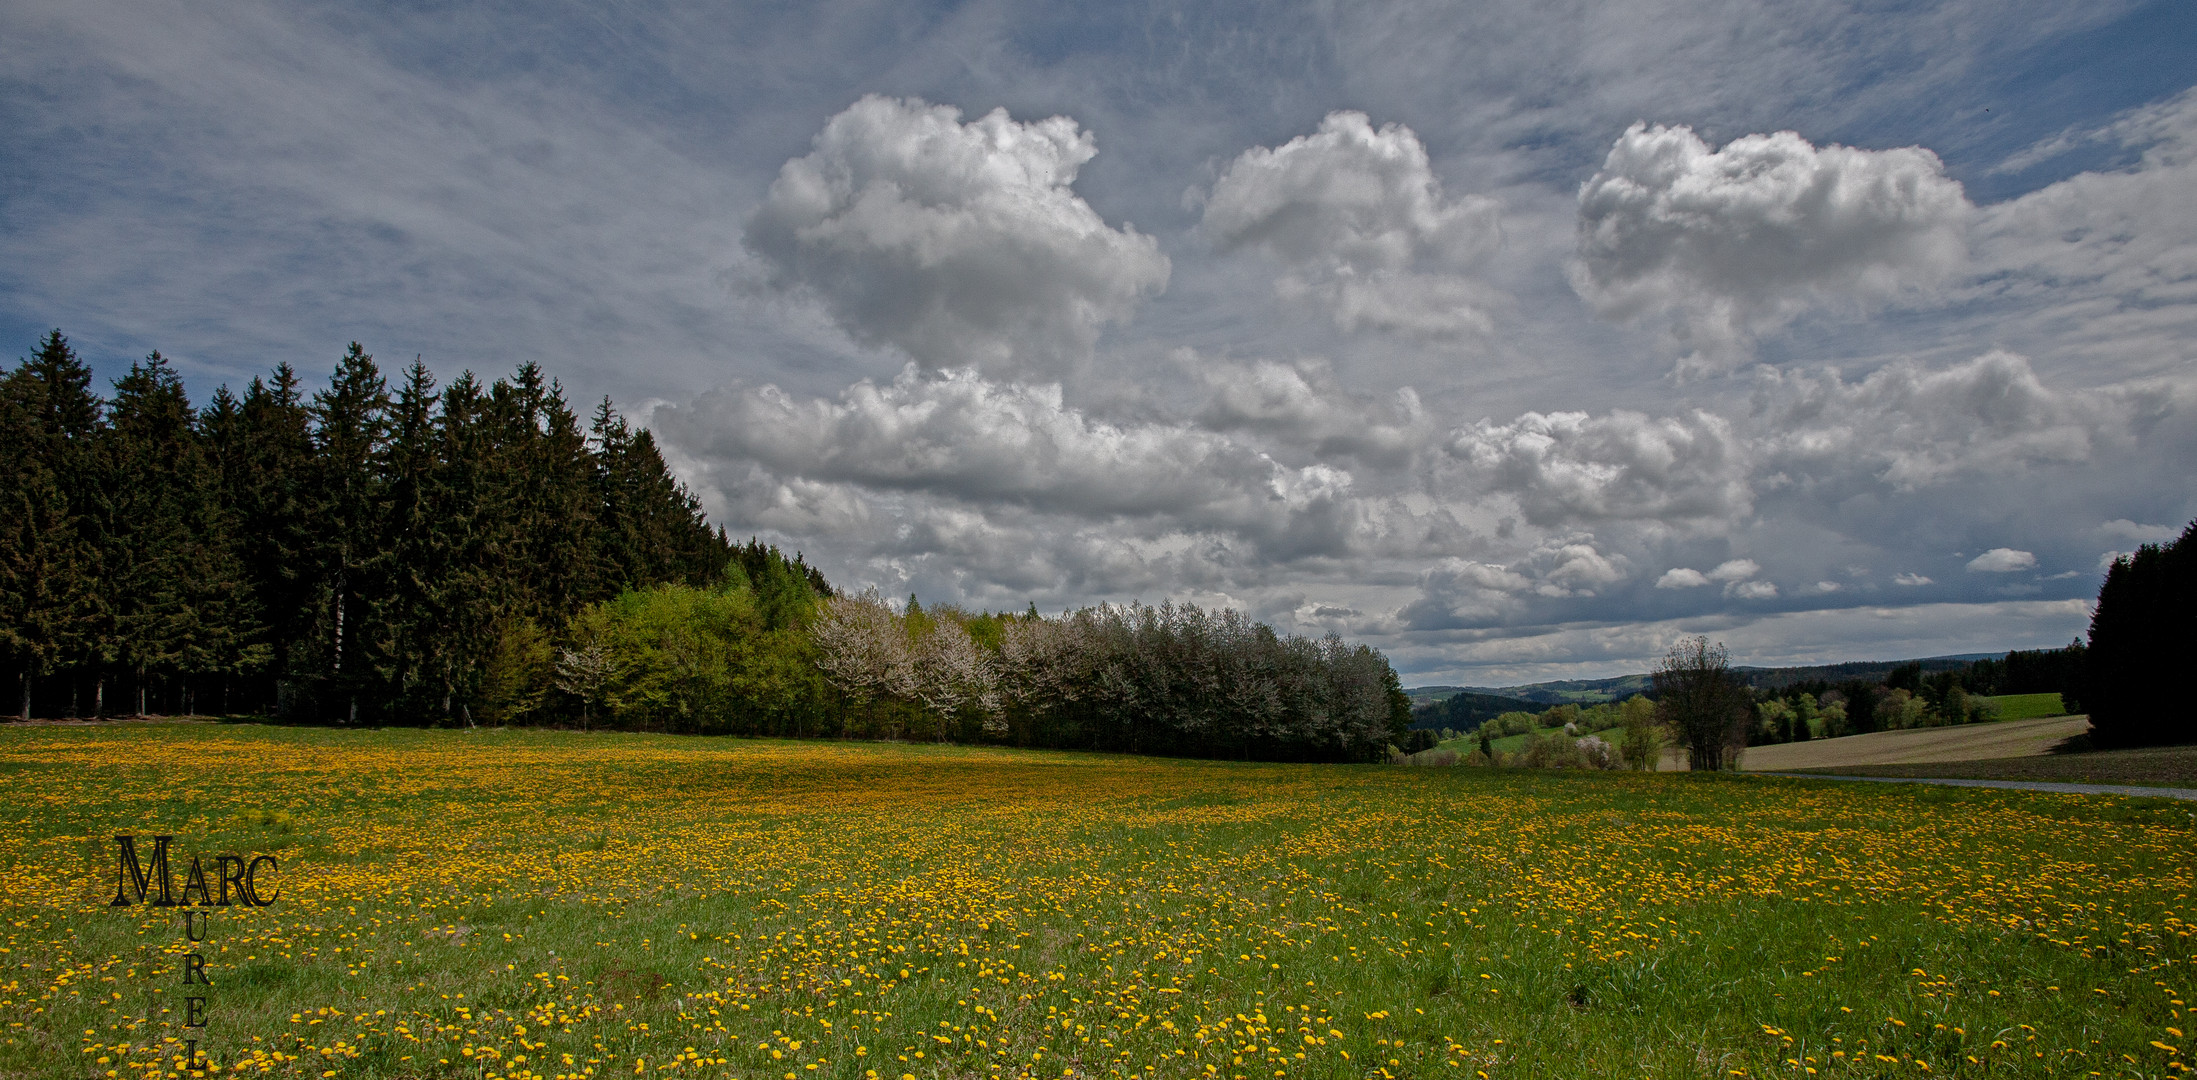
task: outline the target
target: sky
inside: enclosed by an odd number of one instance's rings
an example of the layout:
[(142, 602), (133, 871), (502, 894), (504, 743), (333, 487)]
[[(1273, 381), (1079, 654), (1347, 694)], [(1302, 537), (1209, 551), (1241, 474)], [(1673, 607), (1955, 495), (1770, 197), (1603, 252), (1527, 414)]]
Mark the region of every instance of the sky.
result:
[(316, 385), (354, 339), (392, 369), (419, 357), (444, 378), (539, 362), (584, 409), (606, 394), (650, 429), (716, 524), (799, 551), (839, 586), (994, 610), (1162, 600), (1239, 608), (1296, 634), (1336, 633), (1383, 648), (1409, 684), (1502, 685), (1643, 671), (1679, 637), (1706, 633), (1744, 664), (1808, 663), (2051, 647), (2083, 634), (2104, 564), (2197, 516), (2197, 3), (1417, 2), (810, 4), (12, 1), (0, 11), (0, 356), (21, 357), (58, 326), (106, 379), (157, 347), (203, 397), (288, 361)]

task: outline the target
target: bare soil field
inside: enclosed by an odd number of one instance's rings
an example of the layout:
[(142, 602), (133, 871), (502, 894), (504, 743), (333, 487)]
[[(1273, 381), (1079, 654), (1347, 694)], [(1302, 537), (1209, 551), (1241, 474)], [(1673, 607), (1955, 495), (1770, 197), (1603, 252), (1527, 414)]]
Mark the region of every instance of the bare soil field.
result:
[[(2029, 757), (2048, 754), (2055, 745), (2088, 729), (2088, 718), (2080, 715), (1971, 725), (1880, 732), (1830, 739), (1748, 748), (1739, 762), (1742, 771), (1771, 772), (1817, 769), (1855, 770), (1859, 767), (1975, 761)], [(1683, 750), (1666, 749), (1661, 771), (1684, 771), (1685, 762)]]
[(1748, 748), (1740, 760), (1743, 771), (1782, 771), (2020, 758), (2047, 754), (2057, 743), (2088, 730), (2088, 718), (2080, 715), (1971, 725), (1878, 732), (1832, 739)]

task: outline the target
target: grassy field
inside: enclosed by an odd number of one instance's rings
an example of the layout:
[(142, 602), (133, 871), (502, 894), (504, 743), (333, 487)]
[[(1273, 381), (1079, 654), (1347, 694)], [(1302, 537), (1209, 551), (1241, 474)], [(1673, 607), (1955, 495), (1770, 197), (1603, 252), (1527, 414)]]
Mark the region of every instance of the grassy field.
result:
[(1996, 707), (1998, 720), (2016, 720), (2067, 715), (2068, 711), (2058, 693), (2006, 695), (1982, 698)]
[(226, 1076), (560, 1078), (1388, 1077), (2163, 1076), (2182, 1071), (2197, 819), (2162, 801), (1720, 776), (1233, 764), (929, 746), (788, 743), (560, 733), (353, 732), (204, 725), (146, 726), (0, 728), (0, 904), (8, 923), (0, 973), (0, 1076), (76, 1078), (182, 1076), (184, 928), (174, 909), (106, 906), (117, 881), (112, 835), (172, 833), (182, 853), (272, 852), (282, 859), (272, 907), (216, 909), (206, 936), (208, 1017), (196, 1036)]
[[(1498, 753), (1511, 754), (1522, 752), (1534, 738), (1562, 733), (1562, 726), (1544, 727), (1536, 725), (1532, 730), (1526, 733), (1491, 739), (1491, 745)], [(1454, 750), (1461, 754), (1467, 754), (1479, 748), (1478, 731), (1439, 743), (1442, 747)], [(1622, 735), (1622, 731), (1607, 731), (1598, 733), (1605, 741), (1613, 742)]]

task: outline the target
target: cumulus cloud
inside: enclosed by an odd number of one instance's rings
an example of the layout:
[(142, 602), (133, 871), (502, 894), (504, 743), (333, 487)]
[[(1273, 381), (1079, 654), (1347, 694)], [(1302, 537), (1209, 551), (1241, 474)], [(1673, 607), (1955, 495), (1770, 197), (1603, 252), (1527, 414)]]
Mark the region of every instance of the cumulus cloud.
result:
[(1364, 399), (1340, 388), (1324, 365), (1286, 365), (1267, 360), (1246, 364), (1224, 362), (1198, 363), (1200, 374), (1212, 391), (1212, 398), (1197, 417), (1202, 425), (1217, 431), (1255, 431), (1324, 456), (1353, 455), (1390, 468), (1408, 463), (1433, 434), (1433, 426), (1412, 387), (1401, 387), (1386, 401)]
[(1714, 150), (1689, 128), (1635, 124), (1614, 143), (1601, 169), (1580, 187), (1573, 286), (1600, 315), (1617, 320), (1668, 312), (1690, 368), (1728, 367), (1747, 357), (1754, 338), (1816, 305), (1861, 302), (1934, 286), (1966, 262), (1966, 229), (1974, 211), (1959, 183), (1946, 177), (1937, 155), (1920, 146), (1874, 151), (1835, 145), (1816, 147), (1793, 132), (1748, 135)]
[(1965, 566), (1970, 572), (2007, 573), (2035, 569), (2038, 561), (2032, 552), (2000, 547), (1990, 550), (1970, 560)]
[(1677, 589), (1703, 587), (1711, 583), (1708, 577), (1700, 571), (1691, 568), (1675, 567), (1666, 571), (1655, 583), (1655, 587), (1661, 589)]
[(1725, 583), (1727, 593), (1731, 592), (1733, 586), (1758, 574), (1761, 568), (1754, 560), (1741, 558), (1726, 561), (1707, 572), (1681, 567), (1669, 569), (1656, 583), (1657, 588), (1670, 589), (1699, 587), (1718, 582)]
[(1123, 518), (1164, 519), (1170, 528), (1224, 532), (1256, 546), (1265, 558), (1285, 559), (1347, 550), (1363, 525), (1350, 471), (1326, 463), (1286, 466), (1244, 442), (1185, 423), (1106, 421), (1064, 402), (1060, 386), (995, 382), (970, 369), (928, 374), (911, 365), (889, 385), (860, 381), (834, 399), (796, 397), (772, 386), (715, 390), (687, 406), (660, 406), (650, 420), (697, 487), (716, 493), (736, 518), (784, 528), (794, 522), (838, 521), (860, 528), (879, 496), (951, 504), (986, 512), (1021, 509), (1094, 523)]
[(1477, 487), (1512, 494), (1531, 522), (1547, 525), (1615, 519), (1727, 519), (1745, 514), (1751, 507), (1745, 448), (1726, 419), (1699, 409), (1683, 417), (1654, 418), (1625, 409), (1597, 417), (1581, 412), (1527, 413), (1508, 423), (1482, 422), (1453, 432), (1446, 449), (1464, 466)]
[(1754, 560), (1742, 558), (1726, 561), (1707, 573), (1706, 577), (1711, 580), (1733, 583), (1743, 581), (1759, 573), (1761, 568)]
[(1866, 478), (1904, 492), (1972, 476), (2013, 474), (2029, 468), (2090, 463), (2103, 450), (2130, 446), (2139, 431), (2177, 409), (2177, 390), (2163, 386), (2129, 386), (2066, 392), (2045, 387), (2026, 357), (1995, 351), (1936, 371), (1907, 361), (1888, 365), (1855, 382), (1831, 373), (1763, 372), (1752, 420), (1767, 467), (1791, 478), (1852, 483)]
[(2142, 524), (2124, 518), (2111, 520), (2100, 526), (2100, 531), (2108, 535), (2139, 542), (2161, 543), (2175, 539), (2180, 531), (2171, 526)]
[(929, 368), (975, 365), (991, 373), (1058, 370), (1088, 355), (1104, 323), (1126, 320), (1140, 300), (1164, 290), (1171, 267), (1154, 240), (1128, 227), (1112, 228), (1071, 188), (1079, 169), (1096, 154), (1095, 139), (1066, 116), (1018, 123), (1001, 108), (965, 124), (956, 108), (871, 95), (833, 117), (815, 138), (812, 153), (786, 162), (746, 228), (745, 245), (767, 266), (772, 287), (812, 298), (857, 342), (897, 347)]
[(1774, 583), (1761, 581), (1735, 582), (1727, 588), (1727, 594), (1745, 600), (1754, 600), (1775, 598), (1778, 594), (1778, 588)]
[(1893, 579), (1895, 584), (1906, 587), (1918, 587), (1933, 584), (1933, 579), (1922, 574), (1911, 572), (1901, 572), (1896, 574)]
[(1490, 330), (1493, 311), (1503, 302), (1499, 293), (1466, 271), (1499, 242), (1499, 205), (1485, 197), (1446, 198), (1432, 171), (1425, 148), (1411, 129), (1394, 123), (1375, 129), (1366, 114), (1342, 110), (1326, 117), (1317, 132), (1273, 148), (1255, 147), (1236, 157), (1214, 186), (1204, 205), (1203, 228), (1222, 250), (1259, 249), (1286, 269), (1276, 286), (1285, 297), (1315, 299), (1344, 330), (1375, 329), (1434, 339)]

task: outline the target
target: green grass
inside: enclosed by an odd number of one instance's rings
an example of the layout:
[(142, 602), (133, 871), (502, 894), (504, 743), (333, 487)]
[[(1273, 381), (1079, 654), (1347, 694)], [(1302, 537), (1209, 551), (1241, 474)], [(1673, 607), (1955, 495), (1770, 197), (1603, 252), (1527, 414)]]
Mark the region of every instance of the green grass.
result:
[(273, 907), (218, 910), (203, 950), (213, 982), (202, 1045), (248, 1075), (364, 1077), (918, 1077), (1676, 1077), (2164, 1074), (2185, 1029), (2197, 820), (2167, 801), (1814, 782), (1743, 776), (1244, 764), (935, 746), (768, 742), (575, 733), (348, 731), (201, 725), (0, 728), (1, 1077), (167, 1077), (181, 1028), (181, 925), (172, 910), (112, 906), (114, 833), (172, 833), (183, 852), (273, 852), (283, 860)]
[[(1533, 738), (1562, 733), (1562, 726), (1542, 727), (1536, 726), (1530, 732), (1493, 739), (1490, 744), (1499, 753), (1516, 753), (1523, 750)], [(1469, 753), (1480, 748), (1477, 731), (1441, 742), (1440, 747), (1451, 749), (1461, 753)], [(1608, 742), (1615, 742), (1615, 736), (1622, 732), (1604, 731), (1594, 733)]]
[(1996, 720), (2016, 720), (2062, 716), (2069, 713), (2058, 693), (2003, 695), (1982, 698), (1997, 709)]

